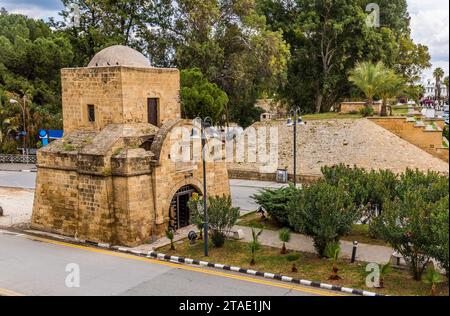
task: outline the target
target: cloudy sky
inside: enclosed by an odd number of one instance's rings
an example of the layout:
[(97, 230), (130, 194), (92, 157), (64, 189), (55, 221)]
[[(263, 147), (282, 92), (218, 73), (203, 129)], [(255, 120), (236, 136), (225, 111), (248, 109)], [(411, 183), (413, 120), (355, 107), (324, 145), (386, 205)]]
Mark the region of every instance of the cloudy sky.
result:
[[(432, 56), (433, 69), (430, 69), (424, 72), (424, 77), (431, 77), (432, 70), (436, 67), (442, 67), (448, 75), (449, 71), (449, 4), (448, 0), (407, 0), (409, 5), (409, 10), (411, 17), (411, 21), (412, 35), (416, 42), (424, 44), (430, 48), (430, 52)], [(49, 17), (57, 17), (62, 5), (60, 0), (0, 0), (0, 7), (5, 7), (9, 12), (25, 14), (30, 17), (47, 19)]]

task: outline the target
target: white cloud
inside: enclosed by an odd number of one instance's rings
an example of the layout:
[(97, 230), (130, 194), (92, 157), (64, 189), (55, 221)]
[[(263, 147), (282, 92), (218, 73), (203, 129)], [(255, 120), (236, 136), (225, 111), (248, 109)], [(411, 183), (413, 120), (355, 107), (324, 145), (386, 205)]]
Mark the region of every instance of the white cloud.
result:
[(61, 3), (52, 1), (40, 1), (26, 0), (18, 1), (4, 0), (0, 0), (0, 7), (5, 7), (8, 12), (15, 14), (22, 14), (34, 19), (39, 19), (48, 20), (48, 18), (53, 17), (57, 18), (60, 16), (58, 14), (62, 5)]
[(437, 67), (443, 68), (448, 75), (449, 71), (449, 4), (448, 0), (429, 0), (425, 1), (421, 0), (408, 0), (408, 7), (411, 18), (411, 27), (413, 39), (418, 43), (424, 44), (429, 47), (433, 66), (424, 72), (423, 77), (428, 78), (432, 76), (433, 70)]

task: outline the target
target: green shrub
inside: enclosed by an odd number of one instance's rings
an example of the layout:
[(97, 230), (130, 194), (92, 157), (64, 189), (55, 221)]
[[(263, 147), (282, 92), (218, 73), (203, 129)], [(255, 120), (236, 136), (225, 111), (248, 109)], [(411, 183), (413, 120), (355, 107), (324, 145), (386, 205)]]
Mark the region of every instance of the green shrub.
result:
[(330, 184), (336, 186), (340, 186), (346, 190), (352, 197), (353, 201), (357, 207), (361, 208), (368, 213), (373, 212), (375, 207), (382, 211), (384, 200), (391, 199), (396, 195), (395, 191), (397, 182), (397, 178), (395, 174), (388, 170), (375, 171), (367, 172), (366, 170), (355, 167), (351, 168), (342, 164), (333, 167), (323, 167), (322, 171), (325, 181)]
[(443, 135), (448, 141), (449, 139), (449, 126), (446, 125), (443, 130)]
[(434, 243), (430, 247), (427, 251), (432, 257), (438, 261), (441, 268), (446, 271), (446, 276), (449, 277), (449, 200), (447, 196), (437, 203), (435, 211), (435, 216), (432, 217), (432, 233), (436, 239)]
[(374, 115), (374, 111), (372, 107), (371, 106), (369, 107), (370, 106), (367, 106), (363, 107), (360, 111), (360, 115), (362, 115), (364, 117), (369, 117)]
[(346, 193), (344, 189), (329, 184), (324, 181), (320, 181), (298, 192), (289, 203), (288, 207), (290, 211), (289, 218), (290, 224), (299, 232), (312, 238), (314, 242), (314, 247), (320, 256), (324, 258), (326, 247), (331, 243), (335, 243), (339, 241), (341, 237), (347, 234), (351, 231), (353, 223), (360, 218), (360, 213), (354, 205), (350, 195)]
[(10, 138), (8, 138), (4, 140), (1, 147), (1, 152), (4, 154), (16, 154), (18, 153), (17, 148), (18, 145), (16, 141)]
[(256, 263), (256, 260), (255, 255), (256, 257), (256, 252), (261, 249), (261, 245), (258, 239), (260, 235), (261, 235), (263, 231), (261, 230), (258, 232), (256, 232), (252, 227), (252, 239), (249, 243), (249, 246), (251, 254), (251, 260), (250, 264), (253, 265), (257, 264)]
[(281, 254), (287, 254), (286, 243), (290, 241), (291, 237), (291, 233), (290, 229), (286, 228), (284, 228), (279, 231), (279, 236), (280, 242), (281, 240), (283, 244), (282, 247)]
[[(239, 218), (240, 214), (239, 208), (232, 207), (232, 201), (230, 196), (223, 196), (221, 197), (217, 196), (208, 198), (208, 227), (211, 232), (211, 235), (216, 237), (219, 245), (220, 243), (220, 238), (223, 237), (224, 241), (226, 236), (228, 235)], [(191, 212), (191, 222), (196, 224), (198, 227), (203, 224), (204, 217), (203, 204), (203, 200), (199, 198), (195, 197), (188, 202), (188, 206)]]
[(437, 241), (433, 229), (433, 217), (437, 215), (436, 209), (439, 207), (436, 203), (430, 203), (423, 197), (427, 194), (426, 189), (422, 189), (418, 191), (412, 190), (405, 192), (395, 200), (387, 202), (383, 213), (373, 222), (373, 228), (380, 237), (387, 242), (399, 253), (400, 253), (411, 266), (411, 272), (415, 280), (420, 281), (423, 273), (431, 260), (432, 254), (431, 249), (436, 246)]
[(216, 230), (214, 230), (211, 235), (211, 240), (214, 246), (218, 248), (220, 248), (224, 245), (225, 241), (225, 235), (222, 233)]
[(270, 217), (282, 225), (289, 225), (288, 213), (289, 213), (288, 206), (287, 208), (288, 203), (297, 190), (292, 186), (287, 187), (273, 190), (269, 189), (263, 190), (260, 193), (253, 196), (252, 197), (256, 202), (266, 210)]

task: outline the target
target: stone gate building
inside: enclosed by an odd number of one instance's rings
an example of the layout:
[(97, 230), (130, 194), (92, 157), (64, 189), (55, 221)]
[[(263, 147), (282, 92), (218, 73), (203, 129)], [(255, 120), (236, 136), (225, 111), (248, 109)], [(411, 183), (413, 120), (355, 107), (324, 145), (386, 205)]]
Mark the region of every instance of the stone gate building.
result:
[[(201, 150), (190, 150), (191, 159), (179, 159), (180, 154), (184, 155), (184, 148), (199, 148), (201, 142), (185, 136), (197, 128), (190, 121), (182, 120), (179, 97), (180, 81), (178, 69), (154, 69), (142, 54), (126, 46), (112, 46), (98, 53), (86, 68), (62, 69), (62, 97), (65, 137), (38, 151), (36, 191), (32, 219), (32, 228), (79, 238), (88, 241), (133, 246), (161, 237), (169, 226), (180, 228), (188, 225), (190, 216), (186, 203), (194, 192), (203, 193), (201, 157), (193, 155)], [(229, 195), (228, 176), (225, 161), (221, 158), (207, 164), (208, 195)]]

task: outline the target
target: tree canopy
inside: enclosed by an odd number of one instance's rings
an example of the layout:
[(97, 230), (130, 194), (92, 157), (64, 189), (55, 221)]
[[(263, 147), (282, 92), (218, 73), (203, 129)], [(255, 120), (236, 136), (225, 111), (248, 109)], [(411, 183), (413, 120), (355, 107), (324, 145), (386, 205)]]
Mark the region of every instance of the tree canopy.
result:
[[(236, 122), (245, 127), (258, 120), (260, 112), (255, 106), (256, 100), (263, 97), (279, 100), (290, 106), (300, 106), (304, 112), (326, 112), (342, 100), (362, 94), (349, 79), (350, 72), (360, 62), (382, 62), (407, 84), (407, 93), (417, 97), (422, 90), (415, 84), (422, 70), (430, 66), (428, 47), (413, 42), (411, 38), (410, 23), (406, 0), (379, 0), (381, 23), (380, 28), (368, 26), (366, 6), (371, 0), (207, 0), (203, 1), (187, 0), (63, 0), (64, 8), (58, 17), (51, 18), (48, 23), (9, 13), (2, 8), (0, 18), (0, 97), (2, 108), (2, 138), (16, 141), (17, 135), (23, 128), (20, 118), (20, 108), (9, 103), (9, 97), (21, 98), (26, 95), (30, 104), (29, 117), (33, 119), (33, 128), (61, 127), (60, 68), (86, 66), (91, 58), (103, 48), (117, 44), (127, 45), (145, 54), (155, 67), (177, 67), (184, 71), (183, 107), (186, 116), (207, 115)], [(72, 21), (75, 5), (79, 8), (80, 16)], [(208, 104), (202, 107), (194, 102)], [(200, 81), (193, 84), (193, 77)]]

